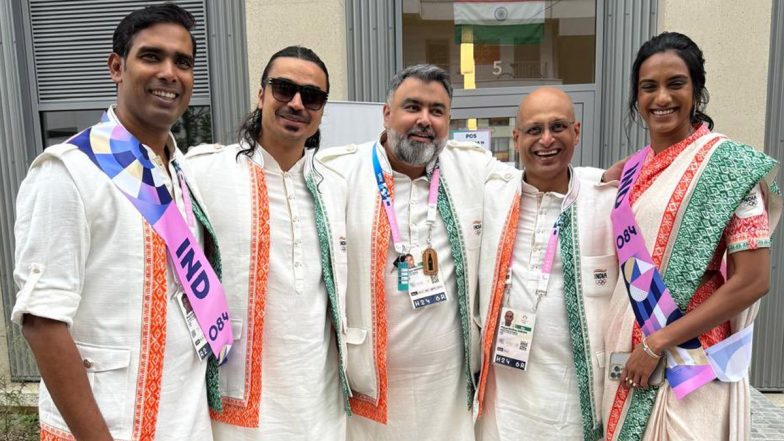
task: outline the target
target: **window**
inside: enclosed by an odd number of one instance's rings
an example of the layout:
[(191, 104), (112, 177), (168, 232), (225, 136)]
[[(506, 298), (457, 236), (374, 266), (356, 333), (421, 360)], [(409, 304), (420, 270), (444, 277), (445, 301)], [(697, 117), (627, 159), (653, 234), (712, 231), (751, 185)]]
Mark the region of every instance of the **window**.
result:
[[(90, 110), (62, 111), (50, 111), (41, 113), (44, 147), (64, 142), (72, 136), (98, 122), (105, 109), (92, 109)], [(209, 106), (190, 106), (172, 127), (172, 132), (179, 148), (184, 152), (191, 146), (203, 143), (211, 143), (213, 139), (211, 118), (211, 111)]]
[[(455, 88), (478, 89), (489, 87), (507, 87), (548, 85), (586, 84), (595, 82), (596, 6), (595, 0), (572, 0), (546, 1), (534, 0), (491, 2), (448, 0), (404, 0), (402, 29), (403, 41), (403, 62), (405, 66), (421, 63), (431, 63), (447, 68), (451, 75)], [(436, 51), (436, 41), (443, 42)]]

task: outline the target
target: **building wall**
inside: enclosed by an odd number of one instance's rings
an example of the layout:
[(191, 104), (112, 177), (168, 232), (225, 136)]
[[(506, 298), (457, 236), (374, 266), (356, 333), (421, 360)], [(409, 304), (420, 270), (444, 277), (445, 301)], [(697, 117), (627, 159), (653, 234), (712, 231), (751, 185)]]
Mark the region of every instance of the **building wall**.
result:
[(314, 50), (325, 63), (330, 73), (330, 100), (347, 100), (347, 41), (346, 14), (344, 2), (340, 0), (246, 0), (246, 27), (248, 56), (249, 90), (252, 108), (256, 107), (261, 74), (266, 62), (272, 54), (289, 45), (301, 45)]
[[(7, 330), (5, 326), (0, 326), (0, 382), (10, 379), (10, 368), (7, 335)], [(5, 311), (2, 302), (0, 302), (0, 316), (5, 317)], [(0, 286), (0, 298), (2, 298), (2, 286)]]
[[(707, 110), (716, 123), (716, 130), (737, 140), (754, 146), (759, 149), (763, 149), (765, 134), (766, 104), (768, 89), (768, 66), (772, 0), (660, 0), (658, 31), (678, 31), (691, 37), (703, 50), (706, 62), (706, 85), (711, 97)], [(697, 19), (701, 14), (704, 19)]]

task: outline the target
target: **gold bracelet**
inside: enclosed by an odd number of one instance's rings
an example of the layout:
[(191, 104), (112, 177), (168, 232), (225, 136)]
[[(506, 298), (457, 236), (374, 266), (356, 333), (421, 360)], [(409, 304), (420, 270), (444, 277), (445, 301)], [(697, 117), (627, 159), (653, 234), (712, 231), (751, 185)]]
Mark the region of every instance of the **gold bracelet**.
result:
[(647, 344), (646, 338), (643, 338), (642, 341), (643, 350), (646, 354), (652, 358), (657, 360), (661, 359), (662, 355), (663, 354), (656, 354)]

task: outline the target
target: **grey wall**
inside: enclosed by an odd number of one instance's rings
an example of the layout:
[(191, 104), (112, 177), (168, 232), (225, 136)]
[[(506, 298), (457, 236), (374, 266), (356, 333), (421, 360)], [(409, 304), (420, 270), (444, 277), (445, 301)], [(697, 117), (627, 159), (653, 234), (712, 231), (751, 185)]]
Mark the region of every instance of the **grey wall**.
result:
[(249, 95), (246, 89), (248, 84), (245, 4), (244, 0), (207, 1), (207, 17), (210, 75), (210, 93), (212, 109), (213, 141), (228, 144), (236, 142), (236, 131), (250, 107)]
[(347, 30), (348, 97), (349, 101), (386, 102), (386, 89), (389, 81), (396, 71), (402, 68), (400, 24), (398, 18), (402, 13), (402, 0), (346, 0)]
[[(762, 300), (759, 315), (755, 323), (754, 348), (750, 380), (752, 385), (759, 389), (784, 391), (784, 322), (782, 318), (784, 314), (784, 252), (784, 241), (782, 237), (782, 226), (780, 222), (774, 235), (771, 250), (771, 284), (769, 294)], [(784, 58), (784, 4), (774, 0), (771, 24), (771, 44), (770, 48), (765, 148), (767, 153), (780, 161), (784, 160), (784, 67), (781, 62)], [(780, 189), (784, 183), (780, 170), (776, 181)]]
[(604, 2), (604, 39), (602, 55), (601, 108), (601, 116), (598, 120), (601, 132), (600, 139), (600, 164), (605, 167), (645, 146), (647, 142), (646, 133), (641, 124), (630, 124), (626, 112), (627, 103), (630, 92), (631, 67), (639, 47), (656, 33), (658, 0), (612, 0)]
[[(18, 380), (35, 379), (37, 374), (34, 361), (28, 351), (17, 326), (11, 323), (9, 317), (16, 291), (12, 276), (14, 243), (13, 224), (15, 217), (15, 198), (22, 180), (26, 173), (27, 166), (37, 153), (34, 132), (24, 121), (32, 115), (29, 102), (23, 99), (24, 94), (29, 93), (29, 77), (25, 66), (22, 47), (26, 44), (21, 21), (21, 2), (17, 0), (0, 2), (0, 63), (4, 66), (19, 66), (19, 69), (13, 68), (0, 69), (0, 285), (2, 289), (3, 322), (6, 328), (11, 377)], [(1, 376), (9, 374), (2, 371)]]

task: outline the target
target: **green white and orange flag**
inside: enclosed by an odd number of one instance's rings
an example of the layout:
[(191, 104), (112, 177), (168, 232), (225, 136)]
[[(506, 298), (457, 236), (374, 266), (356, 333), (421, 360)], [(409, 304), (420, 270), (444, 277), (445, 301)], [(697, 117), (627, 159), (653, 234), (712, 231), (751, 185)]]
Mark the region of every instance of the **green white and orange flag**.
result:
[[(545, 15), (545, 1), (539, 0), (463, 0), (454, 2), (455, 43), (500, 44), (541, 44), (543, 40)], [(472, 41), (465, 41), (464, 35), (472, 35)], [(473, 32), (463, 32), (469, 29)]]

